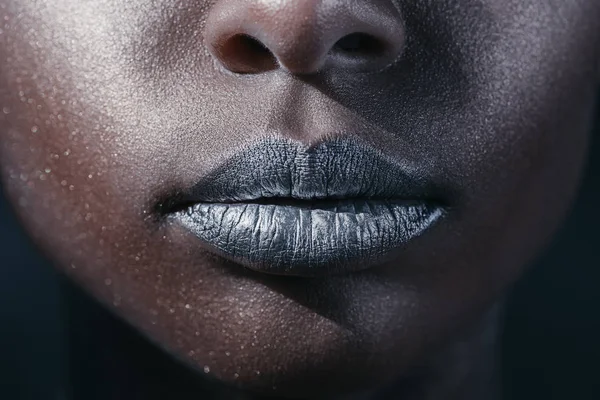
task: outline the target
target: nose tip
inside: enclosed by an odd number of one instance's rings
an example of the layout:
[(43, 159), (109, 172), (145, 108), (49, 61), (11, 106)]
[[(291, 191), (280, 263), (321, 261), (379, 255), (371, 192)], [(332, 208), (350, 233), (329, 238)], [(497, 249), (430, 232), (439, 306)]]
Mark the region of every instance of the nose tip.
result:
[(392, 63), (402, 53), (405, 35), (401, 17), (391, 1), (342, 0), (219, 0), (212, 8), (207, 19), (205, 37), (210, 51), (224, 67), (233, 72), (251, 74), (282, 68), (294, 74), (313, 74), (325, 68), (367, 72), (381, 69)]

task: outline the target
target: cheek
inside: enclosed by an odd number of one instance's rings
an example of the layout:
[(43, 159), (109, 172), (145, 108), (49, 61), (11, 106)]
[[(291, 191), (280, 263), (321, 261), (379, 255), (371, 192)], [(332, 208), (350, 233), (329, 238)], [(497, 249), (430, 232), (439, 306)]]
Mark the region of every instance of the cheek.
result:
[[(535, 32), (539, 28), (516, 23), (506, 27), (500, 39), (471, 61), (477, 68), (472, 77), (468, 103), (448, 118), (428, 152), (438, 154), (438, 165), (446, 179), (460, 187), (446, 230), (435, 245), (442, 255), (434, 262), (436, 269), (447, 271), (453, 282), (463, 282), (462, 293), (472, 293), (478, 298), (497, 295), (516, 279), (533, 258), (548, 241), (566, 213), (575, 195), (588, 148), (590, 124), (596, 93), (594, 63), (594, 51), (589, 27), (575, 26), (561, 32)], [(584, 26), (590, 18), (579, 18)], [(451, 288), (436, 288), (440, 293)], [(460, 298), (460, 292), (450, 294)]]
[(122, 136), (117, 135), (117, 128), (100, 102), (94, 100), (95, 92), (83, 93), (72, 86), (76, 81), (64, 77), (65, 70), (44, 65), (26, 47), (3, 45), (12, 61), (0, 77), (3, 112), (0, 116), (0, 150), (3, 184), (16, 210), (32, 237), (63, 271), (71, 275), (108, 301), (115, 295), (117, 304), (123, 296), (109, 286), (118, 280), (114, 272), (124, 272), (124, 286), (130, 279), (139, 282), (131, 284), (133, 294), (147, 281), (142, 268), (151, 234), (145, 221), (148, 211), (144, 201), (149, 195), (143, 191), (143, 173), (138, 177), (128, 172), (136, 147), (124, 151)]
[[(464, 189), (456, 215), (456, 231), (462, 237), (461, 248), (472, 248), (471, 266), (485, 269), (490, 287), (502, 287), (516, 278), (520, 272), (548, 241), (566, 213), (576, 193), (589, 143), (590, 124), (596, 93), (591, 70), (577, 71), (578, 65), (590, 65), (589, 60), (581, 60), (581, 64), (574, 63), (567, 70), (558, 64), (559, 72), (543, 68), (526, 82), (516, 80), (508, 81), (506, 88), (487, 88), (479, 94), (471, 108), (485, 110), (474, 116), (466, 114), (464, 120), (458, 123), (460, 135), (447, 143), (444, 164), (449, 168), (448, 175)], [(590, 52), (573, 53), (573, 59)], [(489, 80), (494, 85), (499, 81)]]

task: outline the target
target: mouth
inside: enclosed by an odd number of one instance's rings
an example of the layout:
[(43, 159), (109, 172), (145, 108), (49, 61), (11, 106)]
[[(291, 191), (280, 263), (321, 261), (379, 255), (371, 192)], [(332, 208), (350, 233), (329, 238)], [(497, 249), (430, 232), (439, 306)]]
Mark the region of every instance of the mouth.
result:
[(235, 155), (179, 197), (168, 213), (169, 219), (185, 228), (198, 238), (206, 248), (227, 259), (258, 272), (278, 275), (311, 276), (345, 273), (368, 268), (387, 254), (421, 235), (444, 216), (444, 206), (435, 198), (433, 186), (406, 166), (388, 158), (378, 151), (356, 139), (343, 138), (321, 143), (313, 147), (282, 139), (265, 139), (243, 152)]

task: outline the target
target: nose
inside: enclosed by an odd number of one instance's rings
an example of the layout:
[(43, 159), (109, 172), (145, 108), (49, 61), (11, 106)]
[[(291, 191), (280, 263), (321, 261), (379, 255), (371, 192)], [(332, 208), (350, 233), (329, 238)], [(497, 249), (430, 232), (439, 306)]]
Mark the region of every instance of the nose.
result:
[(367, 72), (379, 70), (394, 62), (400, 55), (404, 46), (405, 34), (401, 16), (391, 0), (218, 0), (211, 10), (206, 22), (205, 38), (210, 51), (224, 67), (235, 73), (256, 74), (279, 68), (284, 69), (294, 74), (314, 74), (325, 68)]

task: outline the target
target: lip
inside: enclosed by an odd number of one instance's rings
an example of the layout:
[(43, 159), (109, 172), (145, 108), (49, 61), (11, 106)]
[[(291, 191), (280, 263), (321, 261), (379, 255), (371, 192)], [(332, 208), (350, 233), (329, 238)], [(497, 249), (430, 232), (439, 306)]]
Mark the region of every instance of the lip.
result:
[(176, 205), (168, 215), (171, 220), (183, 226), (215, 253), (258, 272), (283, 275), (310, 276), (351, 272), (367, 268), (387, 254), (421, 235), (445, 214), (444, 208), (433, 196), (435, 189), (431, 183), (409, 166), (390, 158), (362, 141), (352, 137), (343, 137), (308, 146), (295, 141), (276, 138), (266, 138), (230, 158), (177, 198)]

